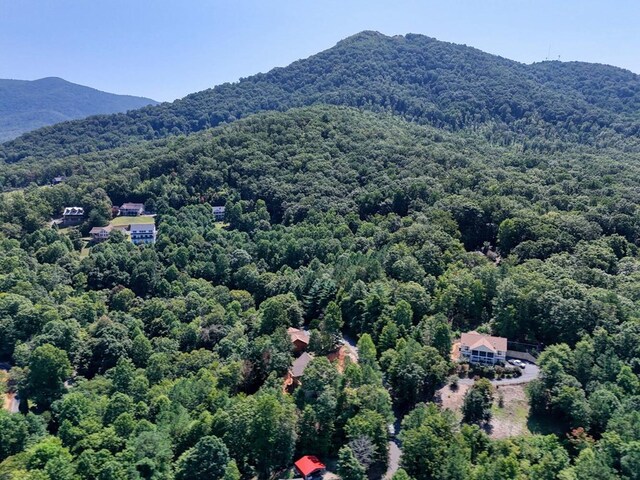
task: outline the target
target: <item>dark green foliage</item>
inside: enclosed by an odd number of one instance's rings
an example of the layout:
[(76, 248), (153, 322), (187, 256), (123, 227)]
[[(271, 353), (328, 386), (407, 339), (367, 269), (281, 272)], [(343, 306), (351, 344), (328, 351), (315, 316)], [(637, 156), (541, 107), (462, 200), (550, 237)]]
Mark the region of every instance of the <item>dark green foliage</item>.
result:
[[(12, 365), (8, 388), (19, 387), (25, 416), (1, 415), (0, 477), (105, 479), (140, 478), (172, 480), (197, 474), (229, 480), (278, 476), (299, 455), (312, 454), (331, 465), (337, 459), (343, 476), (358, 479), (385, 471), (391, 424), (401, 419), (402, 479), (516, 478), (553, 479), (634, 477), (638, 465), (640, 373), (639, 160), (634, 136), (636, 76), (602, 66), (584, 80), (588, 66), (548, 64), (525, 66), (419, 36), (389, 38), (365, 32), (310, 60), (177, 102), (116, 117), (99, 117), (23, 137), (5, 148), (12, 155), (33, 152), (34, 158), (0, 166), (1, 184), (27, 188), (0, 194), (0, 359)], [(529, 385), (532, 426), (540, 417), (553, 424), (559, 435), (491, 440), (478, 426), (462, 422), (429, 402), (453, 371), (450, 352), (458, 333), (472, 329), (504, 335), (539, 354), (540, 378)], [(83, 232), (110, 219), (111, 205), (136, 200), (157, 212), (158, 242), (138, 248), (120, 234), (81, 253)], [(482, 380), (466, 394), (465, 420), (488, 428), (491, 388)], [(310, 360), (301, 378), (288, 377), (296, 355), (287, 330), (290, 326), (311, 331)], [(323, 105), (257, 115), (193, 135), (157, 139), (177, 132), (191, 132), (259, 110), (325, 102), (355, 105), (363, 109)], [(66, 205), (84, 205), (90, 220), (71, 230), (48, 226)], [(211, 206), (226, 205), (225, 224), (214, 223)], [(61, 171), (69, 177), (63, 185), (39, 187)], [(66, 157), (56, 146), (100, 152)], [(109, 145), (134, 143), (140, 136), (154, 141), (110, 149)], [(391, 116), (400, 112), (415, 123)]]
[[(442, 42), (420, 35), (388, 37), (375, 32), (362, 32), (338, 43), (335, 47), (289, 66), (196, 93), (176, 101), (112, 116), (99, 116), (29, 133), (3, 147), (2, 156), (11, 162), (33, 155), (38, 156), (79, 154), (172, 135), (196, 132), (264, 110), (281, 110), (321, 103), (392, 112), (419, 122), (454, 130), (465, 128), (485, 130), (487, 136), (499, 142), (509, 143), (529, 137), (525, 144), (531, 148), (552, 148), (556, 138), (569, 138), (577, 142), (606, 144), (637, 135), (640, 97), (640, 79), (630, 72), (608, 66), (571, 63), (547, 62), (528, 66), (460, 45)], [(463, 233), (465, 243), (475, 244), (473, 222), (485, 227), (477, 207), (469, 205), (456, 209), (458, 214), (470, 221)], [(407, 203), (401, 194), (393, 200), (400, 213)]]
[(493, 388), (490, 382), (486, 379), (478, 379), (465, 395), (462, 409), (463, 417), (463, 421), (470, 423), (475, 423), (479, 424), (490, 421), (492, 415), (491, 410), (493, 403)]

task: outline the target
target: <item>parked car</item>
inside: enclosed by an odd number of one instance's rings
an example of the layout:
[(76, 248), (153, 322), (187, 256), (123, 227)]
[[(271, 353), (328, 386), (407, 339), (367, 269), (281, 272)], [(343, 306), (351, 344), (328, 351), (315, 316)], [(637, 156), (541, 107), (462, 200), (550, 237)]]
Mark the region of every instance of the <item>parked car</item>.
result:
[(526, 363), (520, 360), (516, 359), (511, 359), (507, 361), (512, 365), (520, 367), (521, 369), (525, 369), (526, 367)]

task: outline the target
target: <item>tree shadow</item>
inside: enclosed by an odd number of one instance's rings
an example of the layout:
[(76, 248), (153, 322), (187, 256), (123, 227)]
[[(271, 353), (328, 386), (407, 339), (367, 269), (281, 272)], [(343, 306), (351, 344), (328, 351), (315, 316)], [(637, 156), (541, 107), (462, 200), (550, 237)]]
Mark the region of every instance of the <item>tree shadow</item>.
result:
[(558, 435), (562, 435), (564, 431), (560, 421), (550, 415), (544, 416), (530, 414), (527, 418), (527, 429), (533, 434), (547, 435), (551, 434)]
[(491, 435), (493, 432), (493, 425), (489, 422), (484, 422), (478, 426), (488, 435)]

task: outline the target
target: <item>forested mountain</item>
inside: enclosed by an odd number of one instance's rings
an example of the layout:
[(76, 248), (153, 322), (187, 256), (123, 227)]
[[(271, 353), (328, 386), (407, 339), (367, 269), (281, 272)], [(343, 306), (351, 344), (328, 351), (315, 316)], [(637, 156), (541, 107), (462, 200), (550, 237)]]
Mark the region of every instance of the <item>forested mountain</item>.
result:
[[(209, 131), (51, 161), (4, 165), (2, 175), (19, 183), (26, 176), (38, 181), (56, 170), (69, 176), (64, 184), (7, 193), (0, 198), (0, 357), (11, 361), (11, 386), (21, 394), (24, 415), (0, 413), (0, 476), (46, 479), (234, 479), (271, 476), (305, 453), (337, 459), (341, 478), (365, 480), (367, 471), (374, 479), (387, 464), (388, 424), (397, 414), (402, 420), (403, 458), (395, 480), (635, 478), (638, 452), (637, 406), (640, 395), (640, 277), (638, 191), (640, 164), (637, 154), (566, 143), (554, 153), (526, 150), (520, 145), (494, 145), (478, 133), (445, 131), (388, 115), (335, 106), (316, 106), (282, 112), (266, 112)], [(453, 337), (473, 328), (548, 347), (540, 357), (541, 376), (529, 385), (532, 416), (553, 423), (555, 432), (493, 440), (466, 415), (463, 422), (429, 402), (454, 368), (449, 356)], [(112, 205), (129, 200), (145, 201), (147, 208), (157, 212), (158, 238), (156, 245), (138, 248), (118, 234), (81, 255), (81, 234), (110, 218)], [(293, 358), (286, 327), (310, 328), (312, 359), (301, 386), (290, 395), (281, 385)], [(67, 232), (48, 227), (48, 219), (67, 204), (85, 207), (88, 222)], [(340, 370), (323, 356), (339, 346), (343, 333), (358, 338), (359, 361)], [(225, 204), (227, 227), (214, 224), (210, 206)], [(488, 255), (496, 247), (503, 261)]]
[(57, 123), (83, 118), (91, 115), (119, 113), (158, 103), (147, 98), (123, 95), (116, 95), (66, 81), (60, 78), (49, 77), (32, 81), (0, 79), (0, 143), (12, 139), (26, 132)]
[[(4, 145), (7, 163), (0, 163), (0, 395), (6, 388), (9, 410), (18, 394), (20, 412), (0, 411), (0, 480), (238, 480), (298, 477), (291, 464), (302, 455), (317, 455), (344, 480), (381, 479), (390, 462), (391, 423), (399, 427), (400, 467), (391, 480), (536, 480), (639, 479), (640, 453), (640, 156), (637, 146), (638, 76), (601, 65), (549, 62), (528, 66), (422, 36), (389, 37), (365, 31), (312, 58), (168, 104), (53, 126)], [(488, 380), (521, 375), (519, 366), (475, 367), (457, 359), (454, 340), (470, 330), (506, 337), (536, 356), (539, 369), (518, 388), (522, 398), (511, 410), (520, 430), (493, 432), (492, 418), (509, 416), (508, 386)], [(136, 246), (119, 230), (112, 206), (143, 201), (158, 229), (155, 243)], [(293, 327), (309, 332), (302, 377), (289, 329)], [(54, 219), (68, 206), (82, 207), (85, 216), (77, 226), (60, 227)], [(86, 243), (92, 227), (114, 227), (104, 243)], [(457, 391), (461, 404), (454, 413), (442, 403)], [(225, 205), (224, 222), (216, 222), (211, 208)]]
[(492, 141), (506, 143), (527, 139), (533, 146), (546, 146), (560, 139), (595, 145), (628, 144), (627, 148), (638, 149), (637, 138), (640, 128), (640, 121), (637, 106), (640, 101), (640, 77), (622, 69), (600, 65), (551, 62), (526, 65), (485, 53), (470, 47), (443, 42), (421, 35), (412, 35), (388, 37), (374, 32), (363, 32), (340, 42), (333, 48), (291, 65), (190, 95), (180, 100), (123, 114), (96, 117), (29, 133), (1, 147), (0, 157), (11, 163), (27, 156), (65, 155), (105, 149), (174, 134), (195, 132), (263, 110), (280, 110), (319, 103), (343, 105), (396, 113), (410, 120), (452, 130), (465, 129), (481, 130)]

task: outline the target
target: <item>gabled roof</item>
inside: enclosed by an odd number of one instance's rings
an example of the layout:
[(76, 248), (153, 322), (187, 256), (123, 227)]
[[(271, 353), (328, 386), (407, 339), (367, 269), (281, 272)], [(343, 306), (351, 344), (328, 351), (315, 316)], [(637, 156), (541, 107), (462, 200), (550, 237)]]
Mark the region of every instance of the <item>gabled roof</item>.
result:
[(64, 216), (73, 215), (84, 215), (84, 211), (83, 207), (65, 207), (63, 214)]
[(303, 376), (305, 370), (309, 362), (313, 359), (313, 355), (305, 352), (292, 363), (291, 373), (294, 378), (297, 378)]
[(135, 210), (144, 209), (144, 204), (142, 203), (125, 203), (119, 208), (122, 209), (128, 209)]
[(112, 225), (108, 225), (104, 227), (93, 227), (90, 231), (89, 233), (92, 234), (97, 234), (103, 231), (105, 231), (110, 232), (113, 228), (113, 226)]
[(302, 475), (306, 477), (312, 474), (317, 471), (326, 469), (326, 467), (317, 457), (308, 455), (304, 456), (294, 463), (296, 468)]
[(493, 352), (500, 351), (507, 351), (507, 339), (503, 337), (497, 337), (478, 333), (478, 332), (473, 331), (461, 334), (461, 346), (466, 346), (470, 349), (476, 349), (482, 346)]
[(130, 231), (137, 230), (135, 231), (146, 230), (155, 230), (155, 224), (131, 224), (130, 227)]
[(302, 342), (306, 344), (309, 344), (310, 337), (309, 333), (303, 330), (292, 327), (289, 327), (287, 331), (289, 335), (290, 339), (292, 343), (298, 341)]

